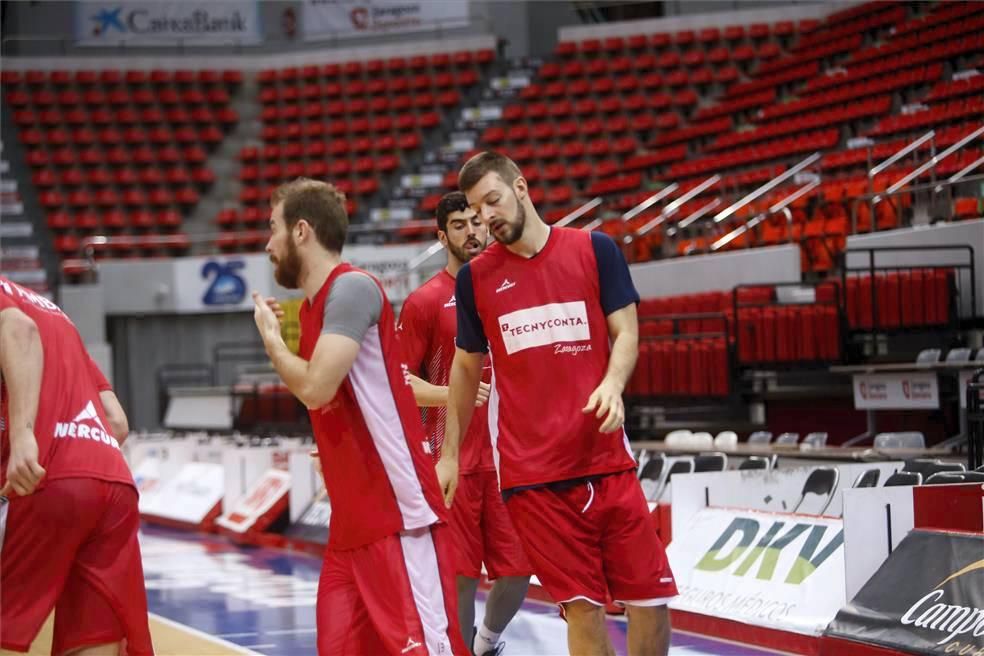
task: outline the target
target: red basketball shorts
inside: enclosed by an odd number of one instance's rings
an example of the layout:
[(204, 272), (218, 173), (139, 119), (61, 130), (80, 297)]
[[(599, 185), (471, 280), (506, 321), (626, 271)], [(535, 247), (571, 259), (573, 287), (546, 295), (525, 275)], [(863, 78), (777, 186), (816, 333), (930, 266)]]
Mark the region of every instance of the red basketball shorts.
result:
[(495, 470), (461, 475), (451, 509), (450, 525), (452, 529), (457, 556), (457, 574), (471, 578), (480, 578), (483, 561), (490, 579), (506, 576), (531, 576), (532, 570), (502, 499)]
[(558, 604), (580, 599), (602, 606), (611, 601), (624, 605), (651, 606), (663, 605), (678, 592), (663, 546), (655, 532), (649, 510), (634, 470), (598, 477), (589, 482), (538, 488), (516, 492), (509, 497), (506, 505), (537, 577), (544, 588)]
[(319, 585), (317, 607), (317, 642), (319, 656), (361, 656), (371, 654), (403, 654), (409, 656), (467, 656), (470, 652), (462, 641), (457, 619), (457, 603), (453, 551), (446, 526), (436, 525), (392, 535), (354, 550), (326, 552)]
[(32, 495), (16, 498), (0, 507), (0, 647), (15, 651), (27, 651), (52, 610), (56, 610), (52, 653), (58, 654), (84, 647), (118, 642), (126, 638), (128, 656), (148, 656), (154, 654), (148, 626), (147, 601), (137, 532), (139, 527), (138, 494), (132, 486), (93, 479), (77, 478), (50, 481)]

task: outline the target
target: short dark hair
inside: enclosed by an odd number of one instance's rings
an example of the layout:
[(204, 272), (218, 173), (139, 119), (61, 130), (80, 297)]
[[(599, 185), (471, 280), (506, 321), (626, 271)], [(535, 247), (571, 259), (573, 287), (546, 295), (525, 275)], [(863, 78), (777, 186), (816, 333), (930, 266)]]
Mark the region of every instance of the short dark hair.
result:
[(286, 226), (289, 230), (301, 219), (305, 219), (312, 227), (319, 243), (325, 248), (331, 251), (341, 253), (346, 238), (349, 221), (346, 209), (346, 198), (334, 185), (325, 182), (301, 177), (277, 187), (271, 196), (271, 208), (283, 202), (283, 215)]
[(468, 207), (468, 203), (464, 193), (457, 191), (446, 193), (437, 204), (436, 213), (436, 217), (438, 229), (445, 232), (447, 231), (448, 218), (451, 213), (465, 211)]
[(495, 172), (507, 185), (511, 185), (522, 173), (514, 161), (502, 154), (494, 151), (484, 151), (474, 156), (467, 161), (459, 173), (458, 180), (459, 190), (466, 192), (473, 187), (488, 173)]

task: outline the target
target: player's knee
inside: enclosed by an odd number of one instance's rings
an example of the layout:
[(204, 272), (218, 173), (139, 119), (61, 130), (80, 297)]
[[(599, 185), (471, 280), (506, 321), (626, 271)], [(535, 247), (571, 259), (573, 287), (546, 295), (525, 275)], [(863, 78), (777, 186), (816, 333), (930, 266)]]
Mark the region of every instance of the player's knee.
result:
[(653, 606), (638, 606), (626, 605), (626, 613), (630, 622), (644, 623), (658, 627), (669, 626), (670, 620), (670, 615), (667, 605)]
[(605, 616), (604, 608), (588, 601), (579, 599), (563, 603), (564, 615), (568, 622), (581, 623), (593, 623), (604, 622)]
[(456, 584), (459, 595), (470, 593), (474, 595), (477, 590), (479, 582), (477, 578), (473, 578), (459, 575), (456, 578)]

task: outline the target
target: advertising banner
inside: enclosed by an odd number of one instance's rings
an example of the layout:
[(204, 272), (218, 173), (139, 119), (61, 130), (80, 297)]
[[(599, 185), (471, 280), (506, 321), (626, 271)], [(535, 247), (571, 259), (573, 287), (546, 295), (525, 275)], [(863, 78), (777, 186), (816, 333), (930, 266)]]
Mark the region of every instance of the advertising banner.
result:
[(175, 262), (174, 275), (175, 303), (177, 312), (225, 312), (251, 309), (255, 306), (251, 296), (251, 291), (258, 291), (264, 295), (272, 295), (274, 290), (269, 259), (265, 256), (221, 256), (177, 258)]
[(855, 409), (935, 409), (939, 407), (939, 396), (937, 376), (935, 372), (905, 372), (896, 374), (861, 374), (853, 376)]
[(421, 0), (408, 2), (399, 0), (304, 0), (302, 7), (302, 35), (307, 40), (318, 40), (328, 38), (356, 38), (381, 34), (424, 31), (468, 26), (469, 20), (469, 2), (465, 0)]
[(884, 647), (906, 654), (984, 654), (984, 535), (935, 532), (916, 529), (910, 533), (849, 604), (838, 613), (826, 632), (830, 636)]
[(667, 552), (681, 595), (669, 604), (672, 609), (807, 635), (820, 635), (845, 602), (843, 531), (840, 519), (798, 515), (712, 508), (706, 508), (693, 515), (685, 529), (679, 533), (675, 530)]
[(278, 469), (270, 469), (225, 513), (217, 521), (218, 525), (237, 533), (245, 533), (290, 492), (290, 474)]
[(224, 468), (217, 464), (198, 462), (191, 462), (184, 465), (173, 478), (166, 480), (140, 497), (139, 508), (141, 514), (179, 522), (197, 525), (204, 521), (210, 512), (222, 501), (224, 487)]
[(262, 42), (262, 35), (258, 4), (255, 0), (133, 0), (127, 2), (109, 2), (83, 0), (76, 4), (76, 40), (79, 45), (92, 46), (114, 46), (122, 43), (145, 46), (171, 45), (180, 43), (199, 46), (224, 46), (232, 43), (253, 44)]

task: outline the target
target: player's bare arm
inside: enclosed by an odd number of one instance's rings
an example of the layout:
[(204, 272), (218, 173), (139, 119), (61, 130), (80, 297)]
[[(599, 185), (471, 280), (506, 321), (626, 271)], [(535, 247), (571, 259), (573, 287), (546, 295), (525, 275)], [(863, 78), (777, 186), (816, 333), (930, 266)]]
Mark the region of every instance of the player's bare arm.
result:
[(113, 390), (103, 390), (98, 394), (103, 407), (111, 432), (120, 444), (124, 442), (129, 433), (129, 426), (127, 416)]
[(445, 435), (441, 456), (437, 464), (437, 474), (446, 504), (450, 508), (457, 485), (459, 449), (462, 437), (471, 419), (480, 385), (483, 369), (483, 353), (470, 353), (457, 347), (450, 372), (448, 408)]
[(0, 491), (0, 496), (8, 494), (12, 490), (21, 496), (32, 494), (46, 472), (40, 465), (37, 441), (34, 433), (41, 388), (42, 374), (44, 367), (44, 354), (37, 326), (31, 318), (17, 308), (8, 308), (0, 311), (0, 372), (8, 390), (9, 400), (8, 414), (10, 422), (9, 430), (10, 454), (6, 475), (6, 483)]
[(636, 305), (633, 303), (611, 313), (606, 317), (612, 348), (605, 376), (599, 385), (591, 394), (583, 411), (586, 414), (594, 411), (598, 419), (605, 418), (600, 428), (601, 432), (611, 432), (616, 430), (624, 423), (624, 406), (622, 398), (622, 392), (635, 366), (638, 354), (638, 322)]
[[(440, 407), (447, 406), (449, 401), (448, 391), (449, 387), (445, 386), (434, 385), (410, 373), (409, 378), (416, 402), (419, 407)], [(481, 382), (480, 383), (474, 406), (480, 407), (487, 403), (491, 389), (489, 383)]]
[(279, 318), (266, 299), (254, 293), (254, 318), (268, 355), (275, 369), (292, 393), (309, 409), (321, 408), (333, 399), (343, 381), (348, 374), (358, 355), (360, 344), (352, 338), (337, 334), (323, 334), (319, 337), (310, 361), (306, 361), (290, 352), (282, 337)]

